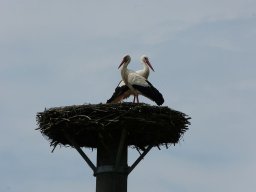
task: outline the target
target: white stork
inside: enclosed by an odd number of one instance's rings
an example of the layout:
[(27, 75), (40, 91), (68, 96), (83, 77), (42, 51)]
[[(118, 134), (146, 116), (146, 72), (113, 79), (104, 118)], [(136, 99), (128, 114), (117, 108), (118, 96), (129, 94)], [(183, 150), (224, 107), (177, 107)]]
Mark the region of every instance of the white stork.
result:
[(154, 101), (158, 105), (162, 105), (164, 101), (162, 94), (145, 78), (135, 72), (131, 70), (127, 69), (128, 64), (130, 63), (131, 59), (129, 55), (126, 55), (123, 59), (121, 63), (118, 68), (121, 68), (121, 73), (122, 79), (127, 86), (128, 88), (135, 97), (137, 99), (137, 103), (139, 102), (138, 95), (140, 94)]
[[(115, 91), (112, 96), (107, 102), (108, 103), (116, 103), (120, 102), (124, 99), (128, 98), (132, 93), (125, 83), (123, 82), (125, 81), (121, 80), (115, 90)], [(146, 55), (142, 55), (140, 59), (141, 62), (143, 66), (143, 69), (135, 71), (138, 74), (142, 76), (147, 79), (148, 79), (150, 72), (150, 68), (153, 72), (154, 70), (150, 62), (149, 61), (148, 57)], [(135, 102), (135, 94), (134, 97), (133, 102)]]

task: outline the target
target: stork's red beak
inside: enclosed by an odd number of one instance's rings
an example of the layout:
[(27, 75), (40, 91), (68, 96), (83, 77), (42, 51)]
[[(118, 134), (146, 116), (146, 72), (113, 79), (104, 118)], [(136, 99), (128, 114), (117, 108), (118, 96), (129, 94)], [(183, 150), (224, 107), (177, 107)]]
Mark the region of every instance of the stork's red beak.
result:
[(151, 69), (153, 72), (154, 70), (151, 64), (148, 59), (145, 59), (146, 63)]

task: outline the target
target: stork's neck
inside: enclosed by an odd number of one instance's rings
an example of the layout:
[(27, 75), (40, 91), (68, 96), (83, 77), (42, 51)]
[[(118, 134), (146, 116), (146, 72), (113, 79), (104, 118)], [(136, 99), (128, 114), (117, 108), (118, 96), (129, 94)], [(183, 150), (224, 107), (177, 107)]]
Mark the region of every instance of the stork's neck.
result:
[(122, 79), (127, 86), (128, 84), (128, 75), (130, 72), (129, 68), (128, 70), (127, 67), (129, 63), (125, 63), (125, 65), (124, 63), (121, 69), (121, 75)]
[(143, 62), (143, 78), (144, 76), (147, 80), (150, 72), (148, 65)]
[(148, 65), (143, 62), (141, 62), (143, 66), (143, 69), (136, 71), (136, 73), (142, 76), (147, 79), (148, 79), (148, 78), (150, 71)]

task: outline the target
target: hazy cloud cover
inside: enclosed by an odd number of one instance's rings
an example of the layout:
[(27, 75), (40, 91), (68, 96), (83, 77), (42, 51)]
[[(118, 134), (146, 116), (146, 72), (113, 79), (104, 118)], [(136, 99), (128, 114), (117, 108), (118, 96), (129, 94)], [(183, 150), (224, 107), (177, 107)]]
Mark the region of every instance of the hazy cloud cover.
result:
[[(107, 102), (120, 78), (120, 74), (117, 68), (123, 56), (128, 52), (132, 57), (131, 69), (140, 69), (139, 58), (143, 53), (148, 55), (155, 69), (150, 76), (150, 80), (165, 96), (165, 105), (188, 114), (192, 117), (190, 128), (178, 145), (167, 150), (154, 149), (134, 171), (129, 178), (128, 191), (194, 192), (209, 191), (254, 191), (256, 173), (255, 134), (256, 134), (254, 122), (256, 89), (255, 62), (256, 38), (256, 0), (205, 0), (139, 1), (79, 1), (58, 0), (54, 1), (4, 0), (0, 2), (0, 159), (0, 191), (6, 192), (49, 191), (95, 191), (95, 179), (89, 169), (73, 148), (57, 148), (52, 154), (49, 144), (35, 128), (37, 127), (35, 118), (36, 113), (50, 107), (78, 104)], [(137, 152), (130, 151), (130, 163), (138, 156)], [(94, 159), (96, 154), (85, 148), (86, 153)], [(145, 102), (155, 104), (145, 98), (141, 100)]]

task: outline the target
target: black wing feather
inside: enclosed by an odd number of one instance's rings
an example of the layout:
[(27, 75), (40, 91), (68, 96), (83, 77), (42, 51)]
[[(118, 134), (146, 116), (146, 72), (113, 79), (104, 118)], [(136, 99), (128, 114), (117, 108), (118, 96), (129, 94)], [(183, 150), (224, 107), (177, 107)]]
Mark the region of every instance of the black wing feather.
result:
[(117, 86), (114, 93), (113, 93), (112, 97), (108, 100), (107, 99), (107, 103), (115, 103), (122, 99), (122, 98), (120, 99), (118, 98), (123, 97), (124, 93), (128, 91), (129, 89), (130, 88), (126, 85), (122, 85), (124, 86), (119, 87), (121, 86)]
[(137, 84), (131, 85), (140, 92), (141, 92), (141, 94), (155, 102), (158, 105), (162, 105), (164, 103), (164, 99), (161, 93), (147, 80), (145, 81), (147, 82), (149, 86), (147, 86), (135, 85)]

